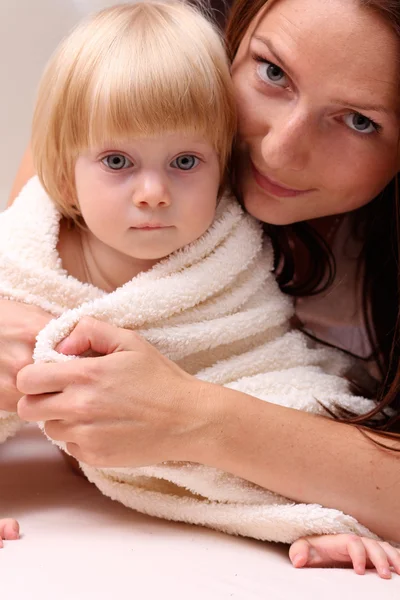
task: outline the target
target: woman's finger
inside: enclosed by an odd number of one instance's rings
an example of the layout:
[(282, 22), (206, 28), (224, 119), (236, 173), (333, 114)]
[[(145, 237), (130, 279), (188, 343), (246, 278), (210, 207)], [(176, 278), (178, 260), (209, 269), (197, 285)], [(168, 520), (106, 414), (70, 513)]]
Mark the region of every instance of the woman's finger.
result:
[(73, 407), (66, 402), (63, 394), (39, 394), (41, 395), (27, 396), (23, 396), (19, 401), (17, 407), (18, 416), (23, 420), (28, 422), (47, 421), (58, 419), (67, 419), (70, 417)]
[(81, 462), (87, 462), (85, 458), (79, 445), (74, 442), (67, 442), (66, 445), (67, 452), (73, 457), (77, 460)]
[(48, 437), (55, 441), (64, 442), (71, 442), (73, 439), (73, 430), (68, 422), (61, 420), (47, 420), (44, 425), (45, 432)]
[[(34, 395), (62, 392), (69, 384), (84, 381), (85, 373), (85, 365), (82, 365), (83, 359), (81, 360), (73, 360), (63, 363), (39, 363), (26, 366), (17, 374), (17, 389), (24, 395)], [(87, 358), (85, 361), (94, 359)]]
[(90, 317), (84, 317), (76, 326), (69, 336), (60, 343), (57, 348), (58, 352), (68, 355), (74, 355), (78, 356), (90, 350), (101, 355), (106, 355), (123, 350), (134, 350), (141, 341), (140, 336), (134, 332), (117, 327)]
[(389, 561), (385, 551), (377, 541), (367, 538), (362, 538), (362, 541), (366, 549), (369, 559), (375, 567), (380, 577), (386, 579), (391, 579), (391, 574)]

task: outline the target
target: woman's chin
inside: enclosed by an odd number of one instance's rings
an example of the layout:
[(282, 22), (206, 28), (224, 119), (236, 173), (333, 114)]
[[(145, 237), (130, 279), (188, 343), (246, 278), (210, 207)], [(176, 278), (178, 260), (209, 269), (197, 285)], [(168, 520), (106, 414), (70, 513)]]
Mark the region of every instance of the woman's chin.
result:
[(250, 215), (263, 222), (273, 225), (286, 225), (293, 222), (293, 215), (287, 214), (294, 211), (288, 211), (285, 206), (285, 202), (268, 194), (265, 192), (261, 192), (254, 186), (245, 186), (242, 192), (243, 203), (246, 210)]

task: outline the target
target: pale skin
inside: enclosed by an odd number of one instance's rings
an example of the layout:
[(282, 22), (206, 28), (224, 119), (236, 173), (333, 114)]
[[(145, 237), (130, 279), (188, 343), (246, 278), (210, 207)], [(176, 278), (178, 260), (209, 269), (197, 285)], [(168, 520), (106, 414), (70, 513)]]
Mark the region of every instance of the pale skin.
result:
[[(24, 361), (10, 369), (10, 363), (2, 363), (2, 375), (8, 381), (8, 407), (13, 407), (22, 393), (27, 395), (19, 402), (19, 414), (27, 420), (45, 420), (51, 437), (69, 442), (72, 454), (81, 460), (96, 465), (141, 465), (170, 460), (190, 460), (223, 469), (301, 502), (317, 502), (351, 514), (381, 537), (400, 542), (400, 485), (398, 475), (399, 455), (375, 446), (352, 427), (265, 403), (240, 393), (197, 381), (181, 371), (132, 332), (113, 331), (108, 348), (99, 347), (107, 335), (107, 325), (83, 322), (62, 348), (63, 352), (78, 353), (88, 344), (109, 356), (59, 365), (39, 365), (27, 367), (18, 375), (17, 393), (15, 378)], [(272, 123), (256, 123), (249, 108), (247, 92), (257, 92), (263, 103), (269, 101), (270, 95), (251, 86), (250, 73), (241, 69), (251, 63), (243, 45), (232, 71), (238, 94), (243, 156), (253, 148), (262, 176), (279, 184), (271, 189), (270, 181), (255, 180), (247, 170), (241, 175), (246, 206), (256, 217), (272, 223), (321, 217), (332, 212), (343, 212), (367, 202), (393, 175), (397, 167), (394, 157), (395, 144), (394, 97), (388, 85), (374, 101), (385, 106), (384, 116), (391, 120), (382, 126), (383, 136), (378, 138), (372, 133), (355, 133), (351, 119), (353, 100), (333, 109), (331, 99), (353, 88), (354, 73), (379, 72), (386, 68), (384, 80), (394, 81), (393, 55), (395, 43), (386, 28), (371, 15), (366, 22), (362, 11), (363, 28), (370, 24), (371, 34), (365, 38), (375, 43), (379, 52), (370, 52), (354, 71), (341, 73), (339, 89), (327, 89), (328, 74), (321, 71), (295, 73), (296, 91), (271, 91), (277, 112)], [(357, 16), (352, 5), (340, 6), (341, 13), (326, 20), (323, 40), (308, 35), (303, 39), (296, 38), (297, 29), (288, 31), (294, 56), (285, 58), (291, 64), (302, 55), (322, 56), (317, 44), (328, 41), (346, 22), (350, 26)], [(327, 537), (307, 541), (316, 551), (318, 564), (354, 564), (351, 539), (337, 536), (330, 555), (326, 550)], [(328, 168), (315, 163), (316, 158), (327, 157), (336, 162), (349, 143), (357, 145), (355, 164), (338, 161), (350, 170), (340, 179), (347, 184), (337, 192)], [(318, 150), (315, 137), (298, 137), (307, 123), (314, 133), (333, 131), (337, 156)], [(306, 555), (306, 566), (315, 566), (315, 556), (307, 557), (307, 546), (296, 542), (291, 551), (291, 559), (300, 566)], [(31, 313), (25, 334), (32, 341), (46, 317), (40, 310)], [(3, 303), (0, 315), (8, 316), (8, 327), (19, 319), (25, 308)], [(294, 108), (288, 121), (294, 128), (273, 127), (281, 119), (280, 106)], [(375, 563), (382, 577), (392, 560), (386, 553), (378, 567), (361, 539), (370, 565)], [(302, 15), (316, 20), (321, 11), (310, 1), (301, 5)], [(279, 0), (287, 24), (295, 20), (289, 0)], [(302, 191), (293, 209), (293, 197), (279, 195), (279, 186)], [(324, 95), (312, 95), (311, 74), (320, 83), (325, 75)], [(350, 175), (356, 167), (371, 178), (362, 187)], [(260, 21), (258, 33), (271, 29), (272, 11)], [(112, 410), (113, 398), (123, 396), (118, 422)], [(372, 61), (385, 54), (384, 47), (388, 53), (386, 62), (372, 65)], [(72, 379), (80, 387), (79, 401), (70, 383)], [(22, 178), (31, 173), (28, 156)], [(271, 144), (280, 133), (285, 136), (282, 142)], [(347, 548), (346, 561), (337, 559)], [(16, 342), (11, 339), (10, 348), (17, 350)], [(365, 104), (364, 98), (359, 98), (356, 105)], [(306, 42), (312, 45), (307, 48), (300, 47)], [(349, 47), (350, 56), (357, 53)]]
[[(92, 148), (78, 156), (75, 167), (76, 190), (81, 213), (87, 226), (86, 232), (73, 232), (65, 227), (58, 248), (64, 265), (70, 274), (85, 282), (89, 275), (89, 282), (106, 291), (111, 292), (131, 279), (136, 275), (151, 268), (156, 262), (197, 239), (208, 229), (214, 218), (221, 177), (217, 153), (208, 140), (198, 134), (176, 132), (148, 138), (129, 139), (106, 143), (98, 148)], [(76, 235), (81, 235), (82, 244), (77, 243)], [(70, 261), (74, 246), (76, 255)], [(83, 258), (87, 272), (82, 269)]]
[(0, 548), (2, 548), (4, 544), (3, 543), (4, 540), (15, 540), (19, 538), (19, 525), (17, 521), (13, 519), (9, 518), (0, 519)]

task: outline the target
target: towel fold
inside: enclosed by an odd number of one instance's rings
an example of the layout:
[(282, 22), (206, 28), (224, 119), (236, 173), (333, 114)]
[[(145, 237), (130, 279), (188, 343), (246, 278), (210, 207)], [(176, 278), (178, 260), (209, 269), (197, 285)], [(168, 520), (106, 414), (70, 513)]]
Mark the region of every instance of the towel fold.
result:
[[(359, 414), (367, 412), (374, 406), (372, 401), (351, 395), (348, 383), (343, 376), (349, 365), (347, 358), (339, 352), (313, 344), (300, 332), (290, 330), (288, 322), (294, 311), (290, 299), (280, 292), (273, 274), (273, 252), (270, 242), (264, 239), (261, 226), (244, 212), (234, 199), (228, 197), (221, 199), (213, 225), (199, 240), (171, 255), (110, 294), (74, 279), (63, 270), (57, 247), (61, 216), (35, 177), (26, 186), (13, 206), (0, 216), (0, 295), (42, 307), (56, 317), (39, 334), (34, 353), (34, 361), (59, 362), (74, 359), (55, 352), (56, 345), (68, 335), (83, 316), (91, 316), (118, 326), (136, 330), (168, 357), (199, 378), (245, 392), (265, 401), (325, 416), (338, 405)], [(168, 463), (140, 468), (94, 468), (82, 463), (82, 471), (104, 494), (134, 509), (157, 517), (203, 525), (233, 534), (280, 542), (291, 542), (303, 535), (326, 533), (355, 533), (375, 537), (353, 518), (339, 511), (314, 504), (299, 504), (237, 477), (209, 467), (187, 463)], [(0, 440), (14, 433), (17, 422), (15, 416), (0, 412)]]

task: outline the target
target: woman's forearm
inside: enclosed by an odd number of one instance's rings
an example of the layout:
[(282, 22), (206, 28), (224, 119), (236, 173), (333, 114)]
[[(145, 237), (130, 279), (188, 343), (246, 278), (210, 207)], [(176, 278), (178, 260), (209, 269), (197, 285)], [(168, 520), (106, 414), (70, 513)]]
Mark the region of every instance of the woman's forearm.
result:
[(383, 538), (400, 542), (400, 454), (383, 450), (364, 437), (356, 428), (306, 413), (274, 405), (233, 390), (201, 381), (187, 374), (134, 332), (117, 328), (103, 322), (87, 318), (82, 320), (57, 350), (65, 354), (80, 355), (89, 350), (102, 356), (54, 364), (41, 363), (27, 366), (18, 374), (17, 387), (23, 397), (17, 409), (21, 418), (32, 422), (46, 421), (50, 437), (70, 444), (69, 451), (79, 460), (94, 466), (110, 467), (151, 465), (166, 461), (192, 461), (227, 471), (299, 502), (318, 503), (350, 514)]
[(400, 542), (400, 454), (382, 449), (368, 439), (353, 426), (336, 422), (326, 418), (278, 406), (253, 398), (242, 393), (210, 384), (204, 384), (201, 395), (205, 401), (204, 405), (212, 408), (210, 423), (204, 438), (193, 444), (194, 455), (191, 459), (232, 473), (299, 502), (316, 503), (341, 510), (353, 516), (370, 529), (384, 538)]
[(35, 173), (31, 151), (30, 146), (26, 150), (21, 162), (15, 179), (13, 185), (8, 202), (8, 206), (10, 206), (18, 195), (21, 190), (27, 182)]

